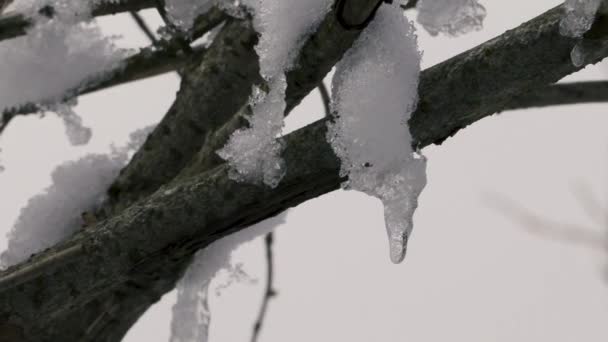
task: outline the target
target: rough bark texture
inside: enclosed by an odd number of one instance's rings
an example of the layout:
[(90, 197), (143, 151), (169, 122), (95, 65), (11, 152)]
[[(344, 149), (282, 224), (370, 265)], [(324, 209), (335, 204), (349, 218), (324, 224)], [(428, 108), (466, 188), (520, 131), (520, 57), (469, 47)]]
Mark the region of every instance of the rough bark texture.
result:
[[(242, 115), (250, 87), (257, 79), (257, 59), (252, 55), (255, 35), (246, 21), (234, 20), (228, 23), (201, 63), (194, 66), (184, 79), (175, 103), (163, 121), (123, 172), (111, 191), (112, 201), (107, 205), (99, 223), (65, 241), (0, 274), (0, 334), (12, 334), (29, 341), (119, 341), (133, 322), (164, 293), (172, 289), (195, 252), (221, 237), (310, 199), (337, 188), (342, 180), (338, 177), (339, 163), (325, 139), (325, 120), (319, 121), (285, 137), (286, 176), (276, 189), (230, 181), (227, 175), (227, 167), (218, 160), (209, 160), (215, 146), (235, 128), (243, 124)], [(556, 8), (501, 36), (422, 72), (420, 87), (420, 104), (409, 123), (417, 148), (440, 142), (462, 128), (484, 117), (509, 107), (510, 101), (533, 88), (544, 87), (577, 70), (570, 63), (570, 51), (578, 41), (560, 36), (558, 30), (561, 8)], [(352, 31), (328, 35), (321, 30), (342, 30), (331, 22), (331, 13), (316, 36), (308, 42), (301, 56), (312, 56), (299, 65), (302, 71), (292, 74), (287, 93), (295, 104), (322, 79), (324, 72), (316, 70), (329, 70), (349, 45), (328, 41), (326, 37), (351, 37)], [(600, 49), (587, 60), (594, 63), (608, 54), (605, 50)], [(336, 52), (323, 55), (323, 50), (337, 47)], [(367, 6), (375, 5), (374, 1), (358, 1)], [(226, 86), (233, 86), (229, 97)], [(254, 67), (241, 62), (251, 60)]]

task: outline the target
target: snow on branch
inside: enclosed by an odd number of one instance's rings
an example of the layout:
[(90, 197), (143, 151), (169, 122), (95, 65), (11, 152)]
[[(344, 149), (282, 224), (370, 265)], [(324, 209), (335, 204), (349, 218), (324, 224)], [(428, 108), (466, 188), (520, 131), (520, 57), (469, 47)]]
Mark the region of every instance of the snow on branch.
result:
[(412, 148), (412, 140), (407, 122), (416, 105), (418, 80), (420, 69), (420, 59), (413, 25), (406, 19), (396, 4), (381, 6), (375, 17), (337, 66), (333, 84), (335, 120), (330, 123), (327, 138), (336, 154), (342, 160), (341, 175), (349, 177), (343, 186), (347, 189), (358, 190), (380, 199), (384, 206), (386, 228), (388, 233), (391, 259), (396, 264), (404, 259), (407, 241), (412, 229), (414, 211), (417, 206), (417, 198), (426, 183), (426, 163), (424, 158), (415, 154)]
[[(113, 44), (111, 39), (103, 36), (98, 28), (92, 22), (83, 22), (91, 18), (91, 8), (88, 2), (78, 2), (79, 7), (63, 0), (52, 2), (55, 7), (53, 17), (49, 18), (36, 12), (27, 13), (37, 24), (29, 29), (27, 35), (10, 40), (0, 42), (0, 76), (0, 111), (17, 107), (29, 103), (46, 104), (48, 109), (53, 109), (53, 105), (62, 101), (66, 92), (82, 85), (83, 81), (93, 76), (97, 77), (107, 71), (117, 67), (129, 52), (117, 49)], [(70, 124), (80, 121), (73, 112), (62, 110), (63, 116)], [(80, 133), (80, 137), (71, 137), (70, 141), (79, 144), (89, 140)]]
[(177, 301), (173, 308), (173, 314), (171, 327), (172, 335), (169, 342), (206, 342), (208, 335), (211, 316), (208, 304), (208, 293), (211, 280), (221, 269), (231, 269), (231, 253), (239, 246), (271, 232), (285, 221), (286, 212), (285, 212), (218, 240), (200, 251), (195, 255), (194, 260), (182, 278), (177, 285), (178, 295)]
[(229, 162), (233, 169), (232, 176), (235, 180), (257, 183), (263, 183), (271, 187), (276, 187), (284, 175), (283, 162), (280, 155), (283, 148), (275, 139), (281, 133), (286, 105), (285, 99), (287, 86), (286, 72), (293, 68), (293, 64), (307, 36), (313, 33), (331, 7), (331, 0), (313, 0), (309, 1), (293, 0), (248, 0), (244, 2), (253, 12), (253, 27), (261, 34), (256, 49), (260, 62), (260, 72), (266, 81), (269, 88), (267, 94), (258, 87), (254, 87), (251, 103), (252, 113), (249, 119), (250, 127), (237, 130), (223, 148), (218, 153), (221, 157)]
[(63, 240), (86, 225), (91, 225), (96, 222), (87, 222), (104, 199), (107, 188), (128, 160), (130, 154), (140, 147), (150, 130), (146, 128), (132, 133), (129, 142), (125, 147), (113, 150), (108, 154), (91, 154), (75, 161), (68, 161), (57, 167), (52, 173), (52, 184), (40, 194), (31, 198), (21, 212), (14, 226), (8, 235), (8, 247), (0, 256), (0, 268), (4, 269), (25, 260), (31, 255), (51, 246)]
[(476, 0), (419, 0), (416, 6), (418, 13), (417, 21), (433, 36), (443, 33), (449, 36), (455, 36), (477, 30), (481, 29), (483, 21), (486, 15), (486, 9)]

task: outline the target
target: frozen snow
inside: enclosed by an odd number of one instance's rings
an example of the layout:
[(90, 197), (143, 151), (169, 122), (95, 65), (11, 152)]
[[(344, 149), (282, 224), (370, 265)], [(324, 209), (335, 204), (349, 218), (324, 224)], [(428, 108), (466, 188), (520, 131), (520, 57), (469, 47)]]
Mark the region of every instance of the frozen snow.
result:
[(0, 255), (0, 265), (5, 268), (25, 260), (32, 254), (51, 246), (79, 229), (83, 222), (81, 215), (85, 212), (92, 210), (100, 203), (108, 187), (118, 173), (125, 160), (122, 156), (104, 155), (89, 155), (76, 161), (71, 161), (61, 165), (52, 172), (52, 185), (43, 193), (31, 198), (22, 210), (12, 230), (8, 235), (8, 249)]
[(560, 23), (560, 33), (565, 36), (572, 37), (581, 37), (584, 33), (590, 29), (594, 21), (597, 12), (601, 4), (602, 0), (566, 0), (564, 4), (565, 13)]
[(75, 103), (59, 103), (47, 106), (45, 109), (54, 112), (63, 120), (67, 137), (70, 143), (75, 146), (88, 143), (92, 135), (92, 130), (82, 124), (82, 119), (72, 108)]
[(413, 151), (411, 147), (412, 140), (407, 122), (416, 105), (418, 79), (420, 71), (420, 54), (418, 50), (414, 28), (395, 6), (384, 5), (379, 8), (376, 16), (337, 66), (333, 82), (333, 110), (336, 114), (335, 121), (329, 124), (328, 139), (341, 162), (341, 173), (348, 176), (348, 181), (343, 186), (347, 189), (358, 190), (380, 199), (384, 205), (385, 221), (389, 239), (391, 261), (397, 263), (404, 259), (407, 241), (412, 229), (412, 217), (417, 204), (417, 198), (426, 183), (426, 163), (424, 158)]
[(36, 24), (28, 30), (27, 35), (0, 42), (0, 76), (0, 110), (14, 107), (30, 102), (35, 103), (50, 104), (61, 101), (65, 96), (67, 91), (73, 91), (86, 79), (117, 66), (126, 55), (126, 51), (120, 51), (112, 43), (111, 39), (103, 36), (99, 29), (91, 22), (81, 22), (87, 19), (90, 10), (86, 1), (69, 1), (54, 2), (55, 14), (52, 19), (34, 13), (25, 12), (34, 17)]
[(196, 254), (192, 263), (177, 286), (178, 296), (177, 301), (173, 308), (173, 316), (171, 326), (172, 336), (170, 342), (206, 342), (208, 337), (210, 318), (210, 311), (208, 306), (209, 286), (212, 279), (221, 269), (234, 269), (238, 272), (240, 268), (231, 266), (231, 253), (240, 245), (271, 232), (278, 226), (284, 222), (286, 212), (218, 240)]
[(167, 12), (172, 22), (182, 30), (187, 31), (191, 29), (195, 21), (198, 16), (207, 12), (213, 5), (215, 1), (211, 0), (166, 0), (165, 3)]
[(267, 82), (269, 89), (267, 94), (255, 87), (251, 103), (253, 108), (249, 128), (237, 130), (223, 149), (217, 152), (221, 157), (228, 161), (232, 168), (232, 179), (256, 183), (264, 183), (271, 187), (276, 187), (284, 174), (282, 159), (280, 155), (283, 147), (274, 139), (281, 133), (285, 108), (286, 72), (291, 68), (306, 37), (313, 32), (331, 7), (332, 0), (245, 0), (244, 2), (253, 12), (254, 26), (261, 36), (255, 50), (259, 54), (261, 74)]
[(126, 163), (129, 157), (143, 142), (142, 136), (146, 134), (144, 129), (131, 134), (131, 140), (125, 147), (114, 149), (110, 154), (91, 154), (75, 161), (69, 161), (57, 167), (52, 174), (52, 184), (40, 194), (32, 197), (21, 211), (12, 229), (7, 235), (8, 247), (0, 256), (0, 268), (5, 268), (26, 260), (29, 256), (53, 245), (78, 230), (85, 222), (82, 215), (89, 216), (102, 201), (109, 186)]
[(268, 79), (272, 78), (291, 68), (294, 61), (298, 54), (302, 44), (310, 33), (314, 31), (331, 7), (333, 1), (329, 0), (244, 0), (244, 4), (253, 10), (253, 23), (255, 28), (261, 35), (256, 50), (260, 58), (261, 75)]
[(282, 145), (276, 138), (281, 132), (283, 125), (283, 115), (286, 106), (284, 97), (286, 85), (285, 75), (275, 78), (268, 95), (256, 87), (251, 105), (253, 114), (248, 117), (250, 127), (240, 129), (234, 132), (225, 146), (216, 153), (228, 162), (231, 167), (229, 175), (234, 180), (258, 184), (263, 183), (271, 187), (276, 187), (279, 183), (284, 174), (283, 160), (280, 155), (283, 149)]
[(476, 0), (420, 0), (417, 5), (418, 14), (417, 21), (433, 36), (443, 33), (450, 36), (454, 36), (481, 29), (484, 20), (486, 15), (486, 9)]

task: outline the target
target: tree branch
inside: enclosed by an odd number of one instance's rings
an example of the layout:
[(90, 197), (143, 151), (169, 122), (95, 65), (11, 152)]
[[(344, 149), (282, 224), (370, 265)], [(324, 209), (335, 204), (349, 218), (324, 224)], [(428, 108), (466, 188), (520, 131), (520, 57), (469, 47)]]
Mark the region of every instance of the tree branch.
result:
[[(115, 1), (94, 2), (92, 13), (94, 17), (107, 15), (111, 15), (124, 12), (135, 11), (154, 7), (154, 0), (119, 0)], [(27, 29), (33, 24), (32, 19), (20, 13), (8, 13), (0, 15), (0, 41), (17, 37), (26, 34)], [(48, 7), (39, 9), (42, 11), (48, 12)]]
[[(250, 28), (235, 22), (226, 24), (223, 34), (239, 33), (236, 43), (225, 46), (227, 39), (223, 39), (210, 49), (201, 67), (194, 68), (189, 79), (184, 81), (174, 107), (147, 143), (148, 147), (168, 157), (164, 163), (161, 158), (149, 167), (165, 170), (163, 175), (130, 188), (118, 187), (123, 197), (114, 195), (113, 199), (124, 206), (116, 205), (115, 216), (107, 218), (77, 235), (0, 274), (0, 282), (8, 277), (18, 284), (0, 291), (0, 327), (19, 328), (30, 336), (63, 341), (88, 341), (97, 336), (96, 341), (116, 341), (145, 309), (173, 286), (195, 251), (217, 239), (307, 200), (338, 188), (343, 179), (339, 177), (339, 162), (325, 139), (326, 120), (319, 121), (285, 137), (286, 176), (276, 189), (230, 181), (226, 164), (198, 164), (193, 159), (190, 178), (184, 175), (155, 191), (158, 186), (172, 177), (186, 164), (185, 157), (169, 139), (167, 146), (158, 146), (161, 135), (172, 135), (178, 121), (193, 119), (188, 112), (206, 113), (215, 98), (205, 98), (202, 104), (197, 98), (219, 91), (216, 87), (223, 84), (208, 70), (216, 66), (215, 73), (233, 70), (231, 64), (221, 64), (221, 49), (240, 53), (239, 44), (251, 44)], [(578, 41), (558, 34), (562, 10), (558, 7), (503, 35), (423, 72), (420, 83), (420, 104), (409, 123), (415, 145), (421, 148), (429, 144), (442, 141), (464, 127), (506, 107), (511, 99), (529, 90), (550, 84), (577, 70), (570, 62), (570, 51)], [(80, 313), (80, 323), (89, 322), (88, 333), (83, 340), (76, 335), (69, 335), (61, 317), (73, 317)], [(303, 63), (296, 75), (325, 74), (305, 68), (321, 65), (328, 71), (333, 64), (320, 57), (325, 52), (321, 50), (314, 52), (303, 51), (302, 56), (317, 56), (316, 63)], [(54, 260), (46, 275), (27, 278), (22, 269)], [(287, 97), (314, 89), (320, 80), (318, 76), (310, 85), (294, 87)], [(76, 245), (84, 252), (77, 257), (52, 258)], [(586, 62), (596, 62), (608, 54), (606, 49), (598, 49)], [(140, 168), (144, 147), (128, 168)], [(339, 40), (326, 41), (320, 33), (315, 44), (335, 45)], [(222, 129), (221, 121), (211, 123), (211, 133)], [(200, 83), (201, 75), (208, 75), (212, 84)], [(189, 135), (199, 142), (204, 132)], [(196, 153), (204, 143), (197, 142), (198, 148), (189, 148)], [(234, 117), (228, 116), (223, 122), (229, 125)], [(243, 77), (249, 81), (238, 84), (250, 84), (254, 78)], [(96, 310), (79, 310), (94, 305)], [(244, 61), (241, 54), (234, 62)], [(217, 165), (207, 170), (203, 165)]]
[(258, 317), (254, 325), (252, 337), (251, 342), (256, 342), (262, 327), (270, 300), (276, 296), (276, 291), (273, 286), (273, 275), (274, 271), (273, 264), (273, 247), (274, 233), (271, 232), (266, 235), (264, 240), (265, 244), (267, 272), (266, 286), (262, 303)]
[(130, 11), (129, 13), (134, 21), (140, 29), (148, 39), (152, 45), (157, 45), (158, 41), (155, 35), (150, 28), (146, 22), (137, 11)]
[(330, 105), (331, 101), (329, 93), (323, 81), (321, 81), (318, 86), (318, 87), (321, 97), (322, 102), (324, 107), (326, 117), (331, 115), (331, 107)]
[(512, 110), (551, 106), (590, 103), (608, 102), (608, 81), (587, 81), (585, 82), (580, 82), (556, 84), (550, 86), (532, 90), (524, 94), (519, 95), (506, 105), (503, 110)]

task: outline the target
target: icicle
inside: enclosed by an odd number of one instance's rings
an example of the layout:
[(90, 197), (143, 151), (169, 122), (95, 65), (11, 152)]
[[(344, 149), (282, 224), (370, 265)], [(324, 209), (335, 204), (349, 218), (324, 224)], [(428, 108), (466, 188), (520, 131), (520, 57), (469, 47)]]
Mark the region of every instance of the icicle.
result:
[(406, 122), (416, 105), (418, 80), (420, 69), (420, 55), (417, 49), (414, 27), (396, 6), (382, 5), (375, 17), (337, 66), (333, 82), (333, 110), (337, 115), (333, 123), (329, 124), (328, 139), (337, 156), (342, 160), (341, 173), (348, 176), (348, 181), (343, 186), (347, 189), (358, 190), (380, 199), (384, 206), (385, 222), (389, 240), (391, 260), (396, 263), (402, 261), (405, 255), (407, 241), (412, 229), (412, 217), (417, 204), (417, 198), (426, 183), (425, 159), (413, 152), (411, 147), (412, 139)]

